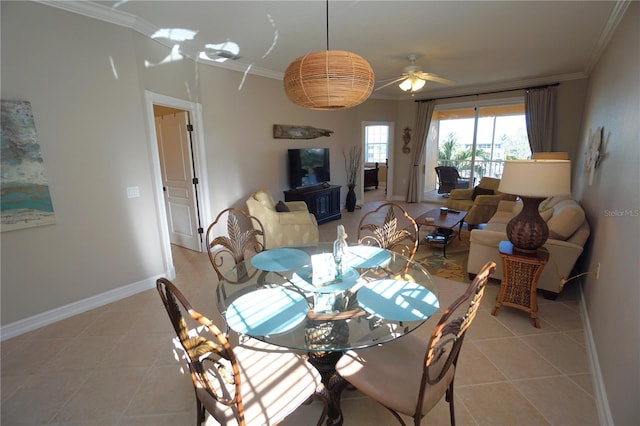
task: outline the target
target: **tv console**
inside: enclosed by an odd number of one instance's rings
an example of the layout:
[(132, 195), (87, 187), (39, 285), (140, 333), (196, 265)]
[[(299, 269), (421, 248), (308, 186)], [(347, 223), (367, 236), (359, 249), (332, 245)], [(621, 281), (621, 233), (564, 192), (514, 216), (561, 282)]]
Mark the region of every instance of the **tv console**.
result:
[(341, 212), (340, 205), (341, 193), (339, 185), (325, 185), (327, 184), (288, 190), (284, 191), (285, 201), (304, 201), (307, 205), (310, 213), (314, 214), (318, 223), (319, 224), (333, 220), (341, 219)]

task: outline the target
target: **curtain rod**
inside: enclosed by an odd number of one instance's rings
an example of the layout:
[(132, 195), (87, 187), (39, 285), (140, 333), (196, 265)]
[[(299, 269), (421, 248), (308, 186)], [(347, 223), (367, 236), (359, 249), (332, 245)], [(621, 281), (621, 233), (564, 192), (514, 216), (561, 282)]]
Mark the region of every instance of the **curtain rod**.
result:
[(538, 89), (558, 86), (561, 83), (555, 83), (551, 84), (530, 87), (511, 89), (500, 90), (483, 92), (479, 93), (463, 95), (459, 95), (440, 97), (428, 99), (418, 100), (414, 102), (426, 102), (439, 100), (459, 98), (465, 97), (476, 96), (501, 93), (517, 91), (525, 90)]

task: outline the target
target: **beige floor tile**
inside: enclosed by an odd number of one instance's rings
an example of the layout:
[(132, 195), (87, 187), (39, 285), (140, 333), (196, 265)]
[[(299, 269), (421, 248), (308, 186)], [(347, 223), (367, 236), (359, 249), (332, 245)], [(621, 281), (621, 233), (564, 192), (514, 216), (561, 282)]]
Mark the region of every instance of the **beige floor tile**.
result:
[(548, 376), (561, 374), (559, 370), (555, 368), (535, 351), (517, 337), (507, 338), (477, 341), (474, 342), (480, 351), (509, 379), (517, 379)]
[(538, 315), (540, 322), (540, 328), (535, 327), (529, 313), (515, 308), (503, 305), (498, 311), (495, 316), (496, 319), (516, 335), (543, 334), (558, 331), (558, 329), (539, 315)]
[(512, 332), (504, 326), (493, 316), (488, 311), (482, 310), (478, 310), (476, 317), (467, 332), (465, 339), (474, 340), (508, 337), (513, 336)]
[(523, 336), (520, 338), (559, 370), (565, 374), (584, 373), (589, 371), (587, 355), (584, 347), (580, 345), (563, 333), (548, 334), (533, 336)]
[(151, 369), (141, 382), (137, 392), (131, 399), (124, 415), (130, 417), (159, 414), (163, 413), (170, 414), (185, 412), (195, 408), (195, 395), (193, 385), (187, 367), (179, 361), (170, 366), (158, 366)]
[(465, 341), (462, 347), (459, 357), (456, 371), (455, 386), (461, 386), (474, 384), (493, 383), (508, 380), (495, 366), (477, 347), (474, 341)]
[(594, 398), (586, 392), (567, 377), (551, 377), (539, 379), (518, 381), (514, 382), (514, 386), (538, 409), (551, 424), (568, 426), (599, 425)]
[(572, 330), (583, 329), (582, 322), (578, 309), (577, 311), (563, 303), (551, 303), (547, 304), (539, 305), (539, 316), (551, 324), (558, 329), (567, 331)]
[[(66, 349), (73, 339), (63, 338), (57, 338), (55, 339), (19, 340), (11, 339), (8, 344), (12, 346), (12, 350), (2, 356), (2, 365), (1, 372), (2, 376), (17, 375), (28, 375), (43, 371), (43, 365), (47, 360), (55, 357)], [(4, 352), (5, 346), (2, 347)]]
[(595, 397), (593, 382), (593, 376), (589, 373), (584, 373), (582, 374), (572, 374), (568, 375), (569, 378), (591, 396)]
[(0, 387), (1, 399), (3, 402), (10, 397), (19, 389), (24, 385), (27, 379), (23, 376), (3, 376), (1, 380)]
[(149, 366), (155, 364), (156, 359), (172, 350), (173, 346), (170, 334), (150, 334), (141, 336), (137, 335), (124, 335), (114, 346), (107, 356), (103, 358), (100, 362), (96, 364), (97, 368), (141, 367)]
[[(194, 407), (193, 411), (178, 413), (160, 414), (141, 416), (129, 417), (125, 416), (121, 418), (118, 424), (120, 426), (192, 426), (196, 424), (196, 411)], [(205, 426), (217, 426), (217, 422), (212, 420), (203, 424)]]
[(121, 336), (127, 332), (132, 324), (136, 323), (139, 318), (143, 313), (139, 310), (135, 311), (108, 311), (103, 313), (80, 334), (80, 336)]
[[(30, 425), (47, 424), (55, 415), (78, 390), (87, 379), (87, 375), (81, 372), (60, 373), (53, 372), (35, 376), (23, 377), (23, 384), (17, 391), (2, 404), (1, 425)], [(5, 386), (5, 379), (3, 378), (2, 388)]]
[(44, 368), (48, 370), (68, 371), (83, 370), (92, 370), (106, 358), (116, 344), (122, 339), (122, 335), (116, 335), (112, 336), (95, 336), (79, 337), (72, 339), (65, 349), (59, 352), (44, 363)]
[(586, 348), (586, 338), (584, 330), (580, 329), (582, 330), (566, 331), (565, 334), (581, 346)]
[(480, 425), (524, 425), (529, 426), (550, 424), (534, 406), (510, 383), (499, 383), (480, 386), (469, 386), (456, 389), (457, 395), (463, 402), (476, 422)]
[(149, 369), (145, 368), (119, 368), (117, 369), (105, 369), (93, 371), (78, 391), (54, 418), (53, 422), (85, 424), (97, 423), (105, 423), (115, 424), (125, 410)]

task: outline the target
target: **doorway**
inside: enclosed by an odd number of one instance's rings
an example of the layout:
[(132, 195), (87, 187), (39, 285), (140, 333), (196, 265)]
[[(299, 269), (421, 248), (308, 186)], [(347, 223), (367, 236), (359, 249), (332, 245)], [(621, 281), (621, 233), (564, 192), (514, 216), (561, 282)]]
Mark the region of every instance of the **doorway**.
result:
[(455, 167), (463, 178), (469, 179), (470, 187), (476, 186), (482, 177), (501, 178), (504, 160), (530, 158), (531, 152), (527, 135), (524, 105), (524, 100), (521, 96), (467, 104), (447, 105), (437, 108), (432, 117), (425, 158), (424, 200), (438, 188), (435, 166), (448, 166)]
[(364, 186), (359, 189), (359, 199), (364, 202), (381, 200), (384, 201), (392, 196), (388, 189), (393, 187), (392, 176), (390, 166), (393, 162), (395, 122), (374, 122), (366, 121), (362, 123), (362, 132), (363, 168), (373, 168), (378, 164), (378, 181), (383, 185), (378, 187), (376, 194), (366, 194)]
[[(204, 249), (204, 227), (211, 219), (202, 122), (201, 105), (199, 104), (146, 91), (145, 94), (150, 136), (149, 145), (152, 163), (152, 179), (157, 215), (161, 226), (160, 235), (166, 272), (171, 276), (175, 274), (171, 250), (172, 243), (200, 252)], [(169, 118), (158, 123), (156, 119), (156, 112)]]

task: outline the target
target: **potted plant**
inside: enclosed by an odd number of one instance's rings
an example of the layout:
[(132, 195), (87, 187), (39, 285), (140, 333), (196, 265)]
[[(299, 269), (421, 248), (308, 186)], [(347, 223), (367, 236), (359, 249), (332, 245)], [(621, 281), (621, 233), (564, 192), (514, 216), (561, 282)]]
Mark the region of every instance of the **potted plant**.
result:
[(347, 211), (352, 212), (355, 210), (356, 202), (356, 196), (354, 189), (361, 170), (362, 152), (362, 146), (353, 146), (349, 148), (348, 153), (343, 151), (343, 153), (345, 160), (345, 167), (347, 175), (347, 181), (348, 191), (346, 201), (346, 205)]

